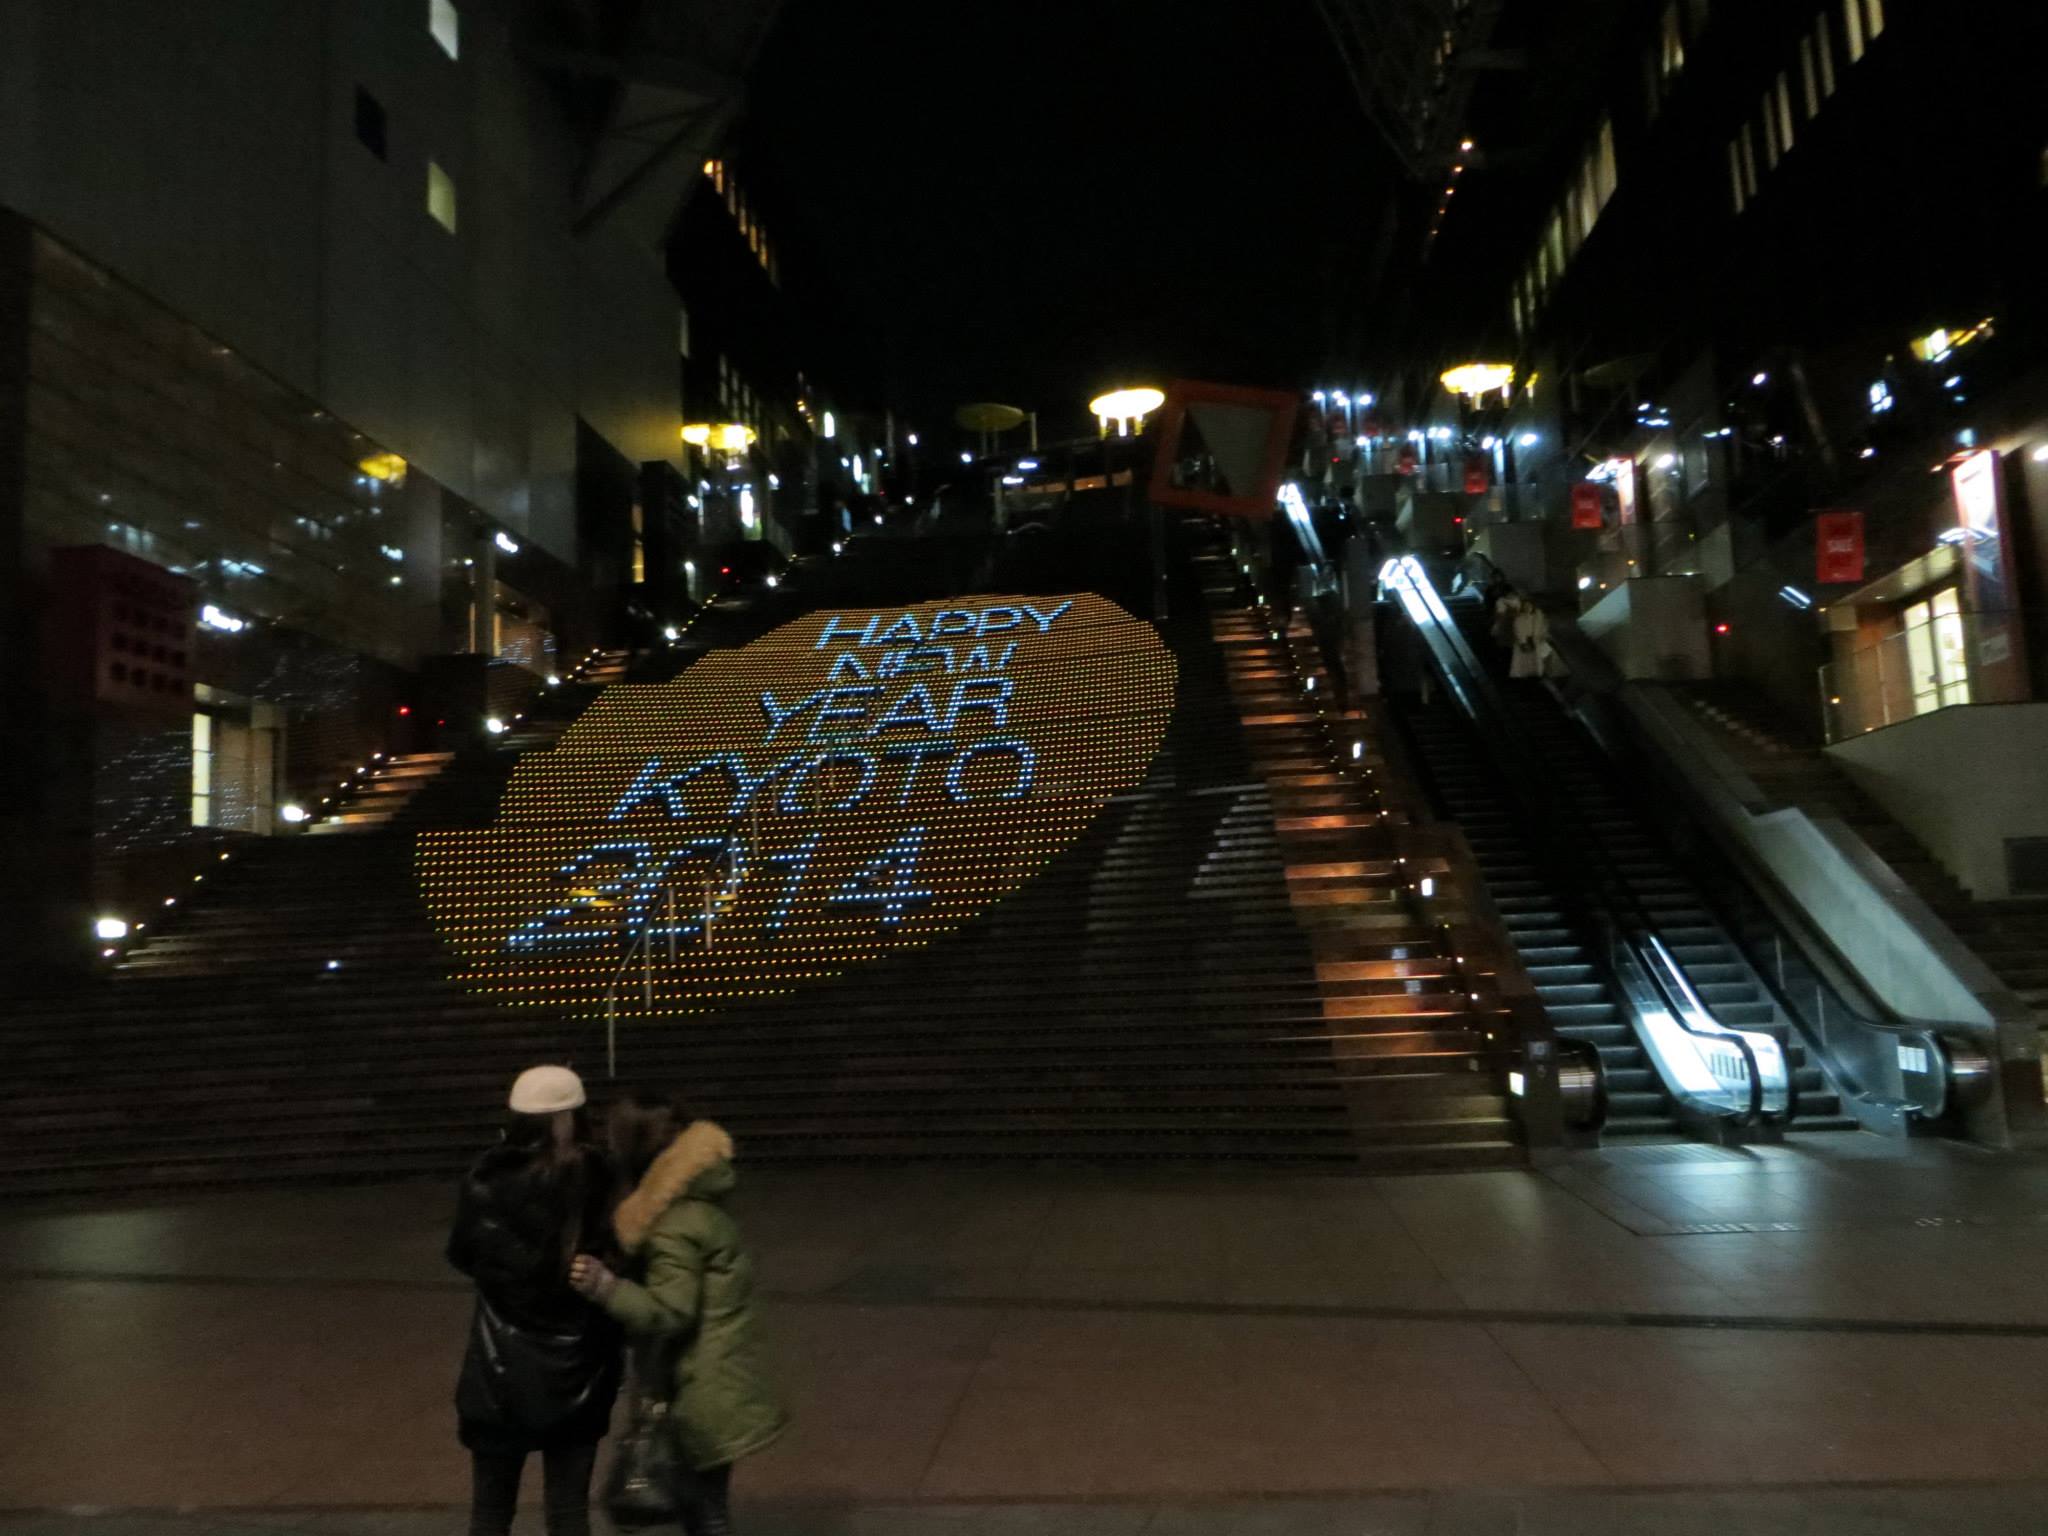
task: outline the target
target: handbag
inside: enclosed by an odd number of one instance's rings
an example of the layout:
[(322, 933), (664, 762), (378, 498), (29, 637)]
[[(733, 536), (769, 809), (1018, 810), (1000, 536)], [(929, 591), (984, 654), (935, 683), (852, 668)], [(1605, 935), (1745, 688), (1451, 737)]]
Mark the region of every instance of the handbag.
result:
[[(690, 1476), (669, 1423), (670, 1405), (667, 1386), (674, 1372), (636, 1367), (634, 1393), (628, 1427), (618, 1439), (603, 1491), (603, 1503), (614, 1526), (627, 1529), (679, 1522)], [(672, 1351), (648, 1352), (666, 1357), (672, 1367)], [(660, 1364), (659, 1359), (641, 1364)]]

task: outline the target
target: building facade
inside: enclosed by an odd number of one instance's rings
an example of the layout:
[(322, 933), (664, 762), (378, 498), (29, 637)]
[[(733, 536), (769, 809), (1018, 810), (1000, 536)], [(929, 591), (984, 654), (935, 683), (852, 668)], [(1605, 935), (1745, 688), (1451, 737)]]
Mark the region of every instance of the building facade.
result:
[[(472, 730), (497, 702), (543, 686), (563, 657), (624, 634), (641, 572), (633, 564), (647, 500), (683, 483), (682, 307), (666, 265), (676, 211), (723, 128), (774, 7), (710, 7), (686, 41), (658, 7), (457, 0), (214, 0), (142, 9), (113, 0), (29, 1), (0, 13), (0, 587), (15, 665), (6, 684), (8, 958), (72, 956), (103, 920), (135, 919), (182, 870), (232, 839), (288, 831), (297, 806), (370, 755)], [(449, 696), (423, 681), (436, 657), (468, 656), (475, 687)], [(629, 129), (651, 100), (682, 126), (653, 150)]]

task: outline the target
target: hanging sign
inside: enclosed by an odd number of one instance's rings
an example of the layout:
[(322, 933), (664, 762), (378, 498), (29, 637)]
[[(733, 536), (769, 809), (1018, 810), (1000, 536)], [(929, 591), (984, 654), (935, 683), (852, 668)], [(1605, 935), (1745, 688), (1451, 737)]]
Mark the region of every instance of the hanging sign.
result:
[(1161, 744), (1174, 701), (1175, 662), (1153, 629), (1097, 594), (982, 597), (892, 609), (811, 613), (740, 649), (710, 653), (668, 684), (611, 686), (550, 749), (521, 758), (490, 828), (423, 834), (416, 861), (424, 901), (467, 986), (506, 1001), (601, 1017), (609, 998), (633, 1015), (693, 1014), (792, 988), (943, 935), (1020, 887), (1077, 838), (1112, 796), (1137, 787)]
[(1603, 506), (1600, 486), (1589, 482), (1581, 482), (1571, 487), (1571, 525), (1574, 529), (1597, 530), (1604, 526)]
[(1829, 510), (1816, 515), (1816, 580), (1820, 585), (1861, 583), (1865, 578), (1865, 541), (1863, 512), (1856, 510)]

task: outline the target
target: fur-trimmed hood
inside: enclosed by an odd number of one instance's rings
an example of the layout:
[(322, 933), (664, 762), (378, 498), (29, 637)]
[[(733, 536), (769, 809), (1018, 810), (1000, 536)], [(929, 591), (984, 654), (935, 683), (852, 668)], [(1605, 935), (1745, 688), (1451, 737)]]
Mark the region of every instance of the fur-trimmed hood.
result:
[(735, 1148), (731, 1138), (721, 1127), (707, 1120), (691, 1124), (655, 1159), (636, 1188), (619, 1205), (613, 1223), (622, 1247), (629, 1253), (641, 1249), (656, 1222), (670, 1206), (693, 1191), (712, 1198), (727, 1193), (734, 1183), (730, 1162)]

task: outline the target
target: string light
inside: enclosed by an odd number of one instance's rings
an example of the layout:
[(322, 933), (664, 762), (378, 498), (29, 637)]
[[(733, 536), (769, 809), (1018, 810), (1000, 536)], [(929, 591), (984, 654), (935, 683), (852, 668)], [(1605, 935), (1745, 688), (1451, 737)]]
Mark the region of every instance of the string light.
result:
[(423, 898), (470, 986), (508, 1002), (601, 1014), (632, 940), (648, 940), (622, 1002), (656, 1016), (701, 1013), (741, 998), (785, 992), (903, 946), (924, 945), (1018, 888), (1079, 835), (1111, 796), (1140, 784), (1163, 739), (1175, 692), (1175, 662), (1154, 631), (1101, 596), (972, 597), (885, 611), (811, 613), (738, 650), (709, 652), (670, 684), (610, 686), (550, 750), (519, 762), (492, 829), (425, 834), (417, 852)]

